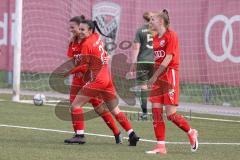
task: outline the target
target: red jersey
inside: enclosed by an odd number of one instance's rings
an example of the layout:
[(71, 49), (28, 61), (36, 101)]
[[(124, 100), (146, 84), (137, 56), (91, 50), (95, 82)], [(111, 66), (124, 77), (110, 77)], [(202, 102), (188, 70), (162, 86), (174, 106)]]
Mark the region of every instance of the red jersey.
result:
[(69, 45), (67, 53), (67, 55), (69, 58), (73, 58), (74, 56), (75, 55), (80, 54), (81, 49), (80, 48), (80, 43), (75, 43), (71, 42)]
[(179, 47), (178, 38), (176, 32), (168, 29), (167, 30), (162, 37), (159, 37), (159, 35), (155, 35), (153, 39), (153, 45), (154, 55), (155, 65), (158, 66), (160, 65), (166, 56), (168, 54), (174, 55), (171, 61), (168, 66), (168, 68), (172, 68), (176, 70), (180, 69), (179, 68), (179, 52), (180, 54)]
[(90, 72), (91, 81), (99, 77), (105, 77), (103, 76), (109, 74), (108, 66), (106, 61), (105, 60), (107, 56), (107, 53), (104, 48), (104, 45), (99, 36), (97, 33), (93, 33), (93, 34), (83, 40), (81, 44), (81, 54), (80, 61), (81, 65), (87, 64), (88, 69)]
[[(80, 44), (82, 43), (75, 43), (71, 42), (69, 45), (67, 53), (67, 55), (69, 58), (73, 58), (74, 61), (80, 57), (81, 51), (81, 46)], [(88, 70), (87, 69), (86, 67), (80, 67), (82, 68), (76, 67), (72, 69), (71, 74), (73, 74), (78, 77), (80, 77), (78, 78), (82, 77), (82, 73), (84, 73)], [(74, 62), (75, 64), (76, 66), (76, 62)]]
[[(86, 81), (89, 81), (88, 76), (87, 72), (86, 74), (87, 68), (82, 66), (78, 66), (71, 70), (71, 73), (74, 74), (74, 75), (71, 86), (70, 91), (70, 101), (72, 104), (74, 100), (78, 94), (80, 89), (84, 86)], [(67, 55), (69, 58), (73, 58), (73, 60), (78, 58), (79, 56), (80, 58), (81, 51), (81, 47), (80, 43), (70, 43), (69, 46), (68, 50)], [(98, 107), (102, 102), (102, 100), (98, 99), (90, 99), (89, 101), (92, 105), (94, 107)], [(85, 73), (85, 77), (84, 78), (82, 73)]]

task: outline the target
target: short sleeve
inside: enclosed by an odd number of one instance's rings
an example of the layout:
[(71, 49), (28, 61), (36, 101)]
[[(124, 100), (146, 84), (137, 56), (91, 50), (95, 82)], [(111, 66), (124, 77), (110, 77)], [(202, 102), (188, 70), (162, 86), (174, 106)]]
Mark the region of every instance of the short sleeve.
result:
[(171, 33), (169, 36), (167, 43), (166, 50), (166, 54), (170, 54), (174, 56), (175, 54), (176, 56), (177, 51), (178, 39), (176, 33), (172, 32)]

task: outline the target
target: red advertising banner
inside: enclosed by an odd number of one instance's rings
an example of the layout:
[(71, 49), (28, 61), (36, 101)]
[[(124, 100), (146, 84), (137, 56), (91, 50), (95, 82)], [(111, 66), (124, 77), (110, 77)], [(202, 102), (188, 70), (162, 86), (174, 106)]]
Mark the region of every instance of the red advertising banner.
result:
[[(108, 26), (101, 26), (107, 32), (112, 32), (117, 48), (113, 54), (117, 54), (122, 53), (127, 55), (131, 54), (131, 48), (124, 50), (119, 49), (119, 44), (124, 41), (133, 41), (137, 28), (143, 24), (142, 14), (146, 11), (159, 11), (166, 7), (169, 11), (171, 22), (171, 28), (177, 32), (180, 40), (181, 56), (180, 76), (181, 82), (192, 83), (225, 84), (233, 86), (240, 86), (240, 53), (239, 49), (240, 39), (240, 1), (236, 0), (227, 1), (225, 0), (198, 0), (194, 1), (184, 0), (179, 1), (173, 0), (164, 1), (160, 0), (150, 0), (146, 1), (142, 0), (137, 1), (133, 0), (119, 0), (103, 1), (113, 3), (111, 12), (104, 10), (104, 8), (109, 8), (98, 4), (103, 2), (99, 0), (86, 1), (78, 0), (66, 1), (50, 0), (24, 0), (23, 9), (22, 57), (22, 72), (36, 72), (49, 73), (66, 60), (66, 51), (70, 35), (68, 29), (68, 21), (73, 16), (83, 14), (88, 18), (96, 17), (100, 24), (102, 22), (101, 15), (111, 15), (106, 17)], [(13, 29), (14, 27), (14, 4), (15, 0), (1, 0), (0, 5), (0, 70), (12, 70), (12, 59), (14, 39)]]

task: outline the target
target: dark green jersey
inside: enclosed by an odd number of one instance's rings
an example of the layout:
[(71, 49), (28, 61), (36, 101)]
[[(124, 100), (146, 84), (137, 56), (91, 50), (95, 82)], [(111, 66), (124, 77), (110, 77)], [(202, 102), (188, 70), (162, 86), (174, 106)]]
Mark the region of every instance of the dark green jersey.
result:
[(147, 24), (143, 25), (141, 28), (140, 27), (137, 31), (134, 42), (136, 43), (140, 43), (140, 50), (138, 56), (138, 62), (142, 62), (147, 61), (147, 62), (151, 62), (155, 61), (153, 59), (153, 48), (152, 43), (153, 39), (152, 35), (149, 30)]

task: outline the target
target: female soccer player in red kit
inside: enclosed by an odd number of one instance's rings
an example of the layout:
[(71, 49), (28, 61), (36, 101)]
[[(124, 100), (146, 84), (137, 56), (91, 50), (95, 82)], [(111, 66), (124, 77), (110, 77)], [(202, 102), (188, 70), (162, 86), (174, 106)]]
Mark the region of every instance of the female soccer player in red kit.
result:
[[(70, 42), (68, 50), (67, 55), (70, 59), (74, 59), (74, 57), (76, 57), (80, 56), (81, 50), (81, 39), (79, 36), (80, 31), (79, 28), (79, 23), (85, 19), (83, 15), (81, 16), (77, 16), (70, 19), (70, 31), (73, 35)], [(72, 117), (72, 122), (75, 133), (74, 137), (69, 139), (65, 139), (65, 143), (77, 143), (81, 144), (85, 143), (84, 134), (84, 124), (83, 109), (80, 107), (73, 109), (71, 113)], [(115, 123), (113, 118), (110, 112), (103, 107), (103, 101), (99, 99), (94, 99), (94, 98), (89, 100), (89, 101), (92, 105), (93, 106), (95, 111), (99, 114), (113, 132), (117, 144), (122, 142), (119, 129)], [(73, 75), (70, 91), (70, 102), (71, 104), (74, 100), (80, 89), (84, 86), (86, 82), (83, 79), (83, 73), (87, 72), (86, 71), (86, 68), (82, 67), (84, 68), (78, 68), (71, 71), (72, 77)], [(79, 119), (75, 118), (81, 115)]]
[[(150, 94), (150, 100), (152, 104), (153, 123), (156, 139), (157, 137), (157, 143), (156, 147), (152, 150), (145, 153), (152, 154), (157, 154), (155, 153), (166, 154), (167, 152), (165, 146), (165, 123), (163, 119), (163, 106), (165, 106), (166, 113), (167, 119), (173, 122), (177, 126), (183, 130), (188, 136), (191, 145), (191, 149), (194, 153), (198, 148), (198, 134), (197, 130), (191, 128), (187, 121), (185, 120), (183, 116), (176, 113), (179, 99), (179, 51), (179, 46), (177, 34), (169, 28), (170, 22), (168, 11), (164, 9), (162, 12), (156, 14), (151, 18), (151, 22), (153, 30), (159, 33), (153, 37), (153, 45), (155, 65), (154, 74), (150, 80), (148, 81), (148, 85), (152, 87), (152, 90)], [(165, 90), (165, 91), (159, 93), (156, 89)]]
[(82, 40), (81, 44), (81, 56), (75, 58), (75, 60), (79, 62), (78, 66), (86, 66), (90, 73), (90, 79), (82, 88), (74, 100), (72, 104), (72, 111), (76, 110), (80, 110), (81, 107), (87, 103), (90, 99), (95, 98), (103, 99), (103, 100), (109, 109), (111, 113), (115, 116), (116, 119), (124, 129), (128, 132), (129, 138), (129, 146), (136, 146), (137, 142), (139, 141), (139, 137), (135, 133), (132, 128), (130, 123), (125, 115), (119, 108), (117, 105), (117, 100), (114, 87), (108, 67), (106, 59), (107, 59), (107, 53), (104, 49), (104, 45), (99, 36), (95, 31), (95, 27), (100, 31), (97, 26), (95, 22), (89, 20), (81, 21), (79, 26), (80, 30), (79, 36)]

